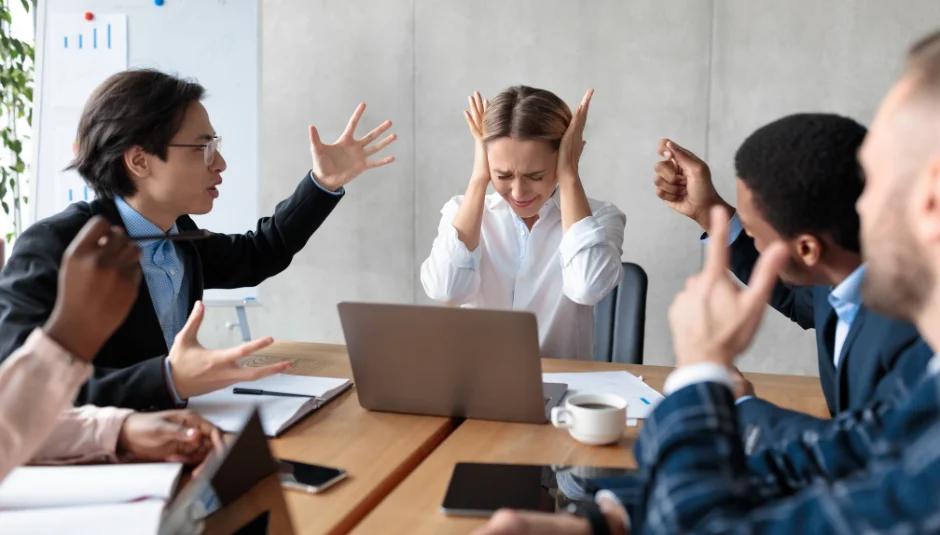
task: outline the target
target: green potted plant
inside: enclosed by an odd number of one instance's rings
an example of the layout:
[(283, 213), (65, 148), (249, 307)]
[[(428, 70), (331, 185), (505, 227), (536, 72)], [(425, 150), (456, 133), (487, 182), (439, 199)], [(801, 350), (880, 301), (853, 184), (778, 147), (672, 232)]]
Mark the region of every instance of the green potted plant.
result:
[(13, 230), (5, 229), (6, 240), (11, 241), (22, 229), (22, 207), (29, 199), (21, 193), (26, 191), (22, 179), (25, 175), (26, 167), (23, 141), (29, 138), (33, 112), (33, 92), (35, 47), (31, 44), (13, 37), (12, 32), (13, 15), (10, 2), (19, 1), (26, 13), (32, 15), (36, 4), (36, 0), (0, 0), (0, 150), (5, 151), (0, 157), (0, 206), (13, 223)]

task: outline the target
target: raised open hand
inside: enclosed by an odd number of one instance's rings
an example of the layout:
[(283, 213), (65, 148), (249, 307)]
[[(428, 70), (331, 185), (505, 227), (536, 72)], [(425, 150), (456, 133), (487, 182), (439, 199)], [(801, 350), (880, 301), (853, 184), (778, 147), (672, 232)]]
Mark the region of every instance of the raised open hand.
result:
[(393, 133), (371, 146), (369, 145), (392, 126), (391, 121), (386, 121), (357, 141), (354, 136), (358, 123), (366, 108), (362, 102), (356, 109), (349, 121), (346, 129), (334, 144), (323, 144), (315, 126), (309, 126), (309, 133), (313, 165), (312, 169), (315, 180), (326, 189), (336, 191), (350, 182), (366, 170), (386, 165), (395, 161), (393, 156), (371, 160), (367, 159), (374, 155), (396, 140), (397, 136)]

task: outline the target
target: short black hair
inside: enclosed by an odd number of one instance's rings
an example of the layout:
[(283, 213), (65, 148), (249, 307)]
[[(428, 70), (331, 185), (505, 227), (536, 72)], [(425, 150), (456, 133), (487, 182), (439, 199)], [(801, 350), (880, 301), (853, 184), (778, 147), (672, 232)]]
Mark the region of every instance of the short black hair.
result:
[(826, 234), (839, 246), (848, 251), (860, 252), (860, 224), (855, 205), (864, 187), (863, 171), (856, 157), (867, 133), (867, 128), (850, 118), (832, 114), (807, 113), (787, 116), (760, 128), (746, 139), (734, 156), (737, 176), (751, 192), (758, 208), (774, 229), (786, 239), (802, 233)]
[(97, 87), (85, 105), (78, 126), (78, 150), (75, 158), (66, 169), (75, 169), (98, 196), (108, 198), (133, 196), (137, 190), (124, 165), (124, 153), (133, 146), (141, 146), (143, 150), (164, 160), (167, 156), (168, 145), (179, 129), (189, 105), (204, 99), (205, 89), (195, 81), (187, 80), (152, 69), (133, 69), (114, 74)]

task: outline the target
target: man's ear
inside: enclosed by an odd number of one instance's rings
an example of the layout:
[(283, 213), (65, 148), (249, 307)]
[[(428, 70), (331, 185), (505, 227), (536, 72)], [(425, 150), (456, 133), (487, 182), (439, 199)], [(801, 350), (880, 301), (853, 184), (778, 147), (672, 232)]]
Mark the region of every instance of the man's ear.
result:
[(144, 151), (142, 147), (135, 145), (128, 149), (124, 154), (124, 163), (129, 175), (133, 179), (144, 179), (149, 177), (152, 171), (151, 164), (151, 155)]
[(915, 187), (911, 193), (912, 211), (917, 217), (913, 219), (916, 231), (925, 243), (940, 244), (940, 154), (938, 154), (926, 166), (920, 178), (923, 187)]
[(795, 254), (807, 267), (812, 268), (818, 264), (824, 252), (825, 244), (817, 236), (810, 234), (801, 234), (789, 240), (795, 252)]

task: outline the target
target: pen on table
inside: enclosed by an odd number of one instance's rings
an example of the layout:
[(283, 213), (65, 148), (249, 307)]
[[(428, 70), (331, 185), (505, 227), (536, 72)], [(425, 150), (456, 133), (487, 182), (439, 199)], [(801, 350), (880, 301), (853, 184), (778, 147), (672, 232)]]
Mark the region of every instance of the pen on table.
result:
[(174, 234), (161, 234), (134, 236), (128, 236), (128, 240), (136, 242), (155, 240), (178, 241), (185, 241), (203, 239), (211, 236), (213, 232), (206, 230), (198, 230), (196, 231), (185, 231)]
[(269, 391), (258, 389), (236, 387), (233, 391), (234, 394), (259, 395), (277, 396), (286, 397), (293, 397), (314, 398), (317, 396), (310, 395)]

